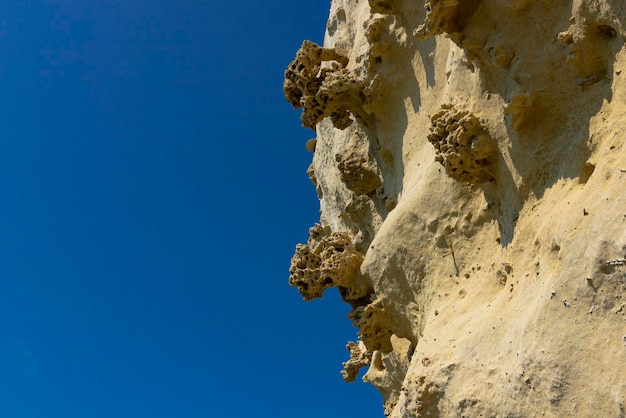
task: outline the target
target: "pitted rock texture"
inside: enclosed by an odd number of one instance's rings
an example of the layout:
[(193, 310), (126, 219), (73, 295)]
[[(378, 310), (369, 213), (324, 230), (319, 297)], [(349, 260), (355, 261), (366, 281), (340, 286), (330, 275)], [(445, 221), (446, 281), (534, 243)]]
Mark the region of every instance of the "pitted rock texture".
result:
[[(337, 52), (333, 49), (324, 48), (310, 41), (304, 41), (300, 49), (296, 54), (296, 58), (289, 66), (285, 73), (285, 79), (283, 88), (286, 99), (296, 108), (302, 106), (302, 100), (307, 96), (314, 96), (318, 91), (327, 73), (345, 67), (348, 61), (346, 57)], [(329, 62), (330, 68), (322, 68), (322, 62)]]
[(352, 244), (351, 239), (347, 234), (337, 232), (333, 233), (317, 224), (310, 229), (310, 237), (307, 245), (297, 245), (296, 253), (292, 259), (290, 270), (291, 275), (289, 281), (292, 286), (297, 286), (300, 292), (306, 300), (322, 297), (324, 291), (330, 287), (340, 287), (346, 300), (357, 300), (368, 295), (369, 291), (368, 287), (356, 280), (363, 257)]
[(441, 110), (431, 118), (432, 124), (428, 139), (436, 149), (436, 160), (444, 166), (448, 174), (453, 178), (461, 182), (472, 183), (483, 183), (495, 180), (494, 166), (497, 161), (496, 156), (496, 147), (493, 140), (477, 118), (468, 111), (459, 111), (449, 104), (443, 104)]
[(349, 317), (358, 331), (358, 341), (349, 344), (350, 359), (345, 363), (344, 378), (352, 380), (366, 367), (364, 379), (382, 393), (381, 416), (395, 417), (626, 417), (626, 256), (626, 153), (623, 129), (626, 122), (626, 0), (371, 0), (367, 1), (333, 0), (323, 47), (305, 43), (286, 74), (285, 95), (294, 106), (303, 108), (302, 121), (317, 133), (307, 147), (315, 153), (308, 172), (320, 200), (320, 225), (313, 228), (307, 245), (299, 245), (292, 260), (290, 283), (308, 300), (318, 297), (329, 287), (335, 287), (352, 309)]
[(285, 74), (285, 80), (283, 88), (285, 96), (290, 103), (296, 108), (302, 107), (303, 111), (301, 119), (304, 127), (313, 128), (325, 117), (330, 117), (334, 126), (343, 130), (352, 124), (351, 111), (356, 114), (363, 105), (363, 82), (359, 80), (345, 68), (348, 59), (335, 50), (321, 47), (310, 41), (305, 41), (287, 70)]
[(342, 364), (344, 368), (341, 373), (344, 380), (348, 383), (355, 380), (361, 368), (366, 367), (370, 365), (372, 356), (365, 346), (365, 345), (361, 340), (357, 343), (350, 341), (346, 347), (350, 354), (350, 359)]
[(335, 159), (340, 173), (341, 180), (349, 190), (353, 191), (358, 196), (371, 193), (378, 189), (382, 185), (383, 179), (379, 168), (377, 162), (370, 149), (370, 145), (364, 132), (356, 129), (349, 141), (349, 147), (344, 151), (335, 155)]

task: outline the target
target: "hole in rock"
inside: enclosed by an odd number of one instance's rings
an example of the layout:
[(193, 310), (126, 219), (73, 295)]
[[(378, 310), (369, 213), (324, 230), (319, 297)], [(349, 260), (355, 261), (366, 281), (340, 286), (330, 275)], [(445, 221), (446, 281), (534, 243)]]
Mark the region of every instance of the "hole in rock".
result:
[(612, 27), (608, 25), (599, 25), (598, 24), (597, 29), (605, 38), (610, 39), (616, 37), (617, 33), (615, 29)]
[(579, 183), (583, 184), (587, 182), (593, 173), (595, 169), (595, 165), (593, 164), (587, 163), (583, 168), (579, 177)]

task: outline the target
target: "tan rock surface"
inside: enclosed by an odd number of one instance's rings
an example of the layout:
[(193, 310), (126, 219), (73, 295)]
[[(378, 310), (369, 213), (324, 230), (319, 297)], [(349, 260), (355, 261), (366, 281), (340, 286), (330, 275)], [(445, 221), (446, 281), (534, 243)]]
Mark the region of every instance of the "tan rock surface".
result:
[(316, 139), (307, 146), (315, 153), (309, 172), (321, 203), (321, 224), (312, 228), (309, 243), (299, 246), (292, 261), (290, 283), (298, 287), (306, 299), (320, 297), (325, 289), (335, 285), (353, 309), (350, 318), (359, 329), (360, 341), (348, 345), (352, 359), (346, 363), (345, 380), (353, 379), (360, 367), (370, 366), (364, 378), (383, 393), (386, 415), (393, 417), (466, 416), (531, 417), (626, 417), (626, 153), (624, 149), (626, 118), (626, 0), (429, 0), (333, 0), (323, 48), (306, 42), (286, 74), (285, 93), (294, 107), (303, 107), (303, 124), (316, 130)]

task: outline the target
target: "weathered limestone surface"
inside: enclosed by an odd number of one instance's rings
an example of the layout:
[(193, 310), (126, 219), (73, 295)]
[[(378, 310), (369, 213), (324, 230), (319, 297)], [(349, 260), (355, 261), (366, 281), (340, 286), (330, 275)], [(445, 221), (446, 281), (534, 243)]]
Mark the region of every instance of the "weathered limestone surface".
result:
[(320, 200), (321, 218), (306, 245), (299, 245), (292, 260), (290, 281), (307, 300), (321, 296), (326, 288), (336, 287), (353, 309), (349, 317), (359, 330), (359, 341), (348, 343), (350, 358), (344, 365), (344, 379), (354, 380), (360, 368), (368, 368), (363, 378), (381, 391), (386, 416), (394, 417), (571, 417), (626, 417), (626, 114), (626, 0), (333, 0), (323, 47), (306, 41), (285, 74), (285, 96), (296, 107), (303, 107), (302, 125), (315, 130), (317, 138), (306, 145), (315, 155), (308, 171)]

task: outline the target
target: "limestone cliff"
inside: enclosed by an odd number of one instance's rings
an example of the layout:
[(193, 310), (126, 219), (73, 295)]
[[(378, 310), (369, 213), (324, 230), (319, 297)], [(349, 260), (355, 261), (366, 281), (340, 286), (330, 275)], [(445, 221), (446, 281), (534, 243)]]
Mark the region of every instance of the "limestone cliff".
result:
[(364, 379), (377, 387), (384, 397), (385, 414), (391, 417), (478, 416), (519, 417), (626, 417), (626, 152), (624, 148), (626, 119), (626, 0), (333, 0), (323, 47), (306, 40), (286, 72), (284, 89), (287, 100), (302, 111), (303, 126), (314, 129), (317, 137), (306, 146), (315, 153), (308, 171), (321, 203), (321, 224), (312, 227), (309, 242), (298, 246), (291, 263), (290, 281), (307, 300), (322, 296), (325, 289), (335, 286), (352, 309), (350, 316), (359, 331), (360, 341), (351, 343), (343, 377), (353, 381), (361, 367), (369, 367)]

